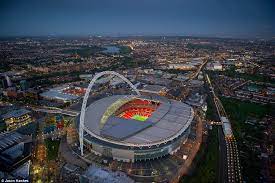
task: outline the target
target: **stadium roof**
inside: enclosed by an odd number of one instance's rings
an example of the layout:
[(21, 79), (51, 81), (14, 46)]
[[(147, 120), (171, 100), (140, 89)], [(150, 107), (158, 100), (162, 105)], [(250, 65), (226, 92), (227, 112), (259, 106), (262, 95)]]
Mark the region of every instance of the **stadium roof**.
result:
[[(117, 95), (103, 98), (93, 103), (86, 109), (84, 127), (85, 125), (85, 129), (89, 134), (89, 131), (98, 136), (106, 138), (106, 140), (110, 139), (122, 142), (122, 143), (141, 144), (149, 144), (159, 142), (179, 135), (190, 126), (191, 121), (193, 120), (193, 109), (188, 105), (178, 101), (170, 100), (161, 100), (161, 105), (157, 109), (146, 121), (142, 122), (131, 119), (132, 120), (126, 120), (118, 117), (110, 116), (102, 129), (100, 127), (100, 122), (103, 115), (109, 106), (118, 100), (121, 100), (126, 98), (130, 98), (134, 99), (139, 98), (144, 99), (147, 97), (139, 96), (140, 97), (134, 96)], [(155, 100), (151, 98), (150, 100)]]
[(125, 139), (130, 136), (139, 132), (153, 125), (153, 123), (149, 121), (144, 122), (136, 121), (138, 120), (120, 118), (115, 116), (110, 116), (107, 122), (104, 126), (101, 132), (102, 135), (110, 138), (110, 137), (115, 139), (117, 140), (121, 140)]

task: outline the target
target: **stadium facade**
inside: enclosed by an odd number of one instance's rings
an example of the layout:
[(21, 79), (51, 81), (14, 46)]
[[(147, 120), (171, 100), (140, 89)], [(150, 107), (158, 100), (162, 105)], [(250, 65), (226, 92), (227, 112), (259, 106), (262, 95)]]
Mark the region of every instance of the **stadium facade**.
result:
[(154, 98), (142, 96), (135, 96), (115, 95), (98, 100), (87, 107), (85, 117), (83, 138), (86, 146), (93, 152), (98, 155), (112, 158), (116, 160), (131, 161), (145, 160), (158, 158), (176, 152), (179, 148), (181, 143), (185, 143), (190, 131), (190, 125), (193, 119), (193, 110), (189, 105), (176, 101), (163, 98)]
[[(139, 95), (114, 95), (103, 98), (92, 103), (86, 108), (87, 98), (84, 97), (79, 123), (79, 132), (80, 148), (83, 156), (83, 146), (99, 156), (104, 156), (116, 160), (128, 162), (133, 162), (143, 160), (147, 160), (159, 158), (166, 155), (175, 153), (180, 147), (180, 145), (186, 141), (190, 132), (190, 127), (194, 117), (194, 112), (191, 106), (181, 102), (158, 96), (143, 96)], [(91, 86), (89, 87), (85, 95), (88, 96)]]

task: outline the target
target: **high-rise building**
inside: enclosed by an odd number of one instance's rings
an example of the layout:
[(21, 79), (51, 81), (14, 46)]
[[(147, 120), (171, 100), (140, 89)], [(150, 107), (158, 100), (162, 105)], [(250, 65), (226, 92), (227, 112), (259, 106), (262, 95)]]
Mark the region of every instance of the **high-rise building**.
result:
[(0, 87), (5, 89), (8, 88), (8, 84), (6, 79), (4, 78), (6, 77), (1, 77), (0, 80)]
[(8, 87), (11, 87), (12, 85), (12, 83), (9, 77), (10, 76), (5, 75), (5, 77)]

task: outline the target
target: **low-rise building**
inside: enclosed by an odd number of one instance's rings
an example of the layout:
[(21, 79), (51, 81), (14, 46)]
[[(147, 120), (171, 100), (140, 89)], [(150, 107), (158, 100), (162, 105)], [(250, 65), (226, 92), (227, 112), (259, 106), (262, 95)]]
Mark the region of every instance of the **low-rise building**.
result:
[(24, 109), (17, 109), (19, 110), (14, 110), (5, 114), (4, 114), (1, 116), (6, 125), (8, 131), (9, 130), (13, 130), (28, 124), (32, 122), (32, 120), (31, 111)]
[(162, 95), (162, 96), (165, 95), (167, 95), (165, 94), (169, 91), (168, 90), (165, 86), (155, 85), (145, 85), (141, 90), (140, 88), (140, 92), (145, 93), (153, 94)]
[(9, 173), (13, 172), (24, 164), (30, 160), (31, 154), (32, 138), (31, 136), (23, 135), (15, 131), (10, 132), (0, 133), (0, 170), (4, 172)]
[(113, 172), (109, 170), (100, 168), (95, 166), (90, 166), (85, 172), (84, 174), (79, 177), (80, 182), (83, 183), (93, 182), (96, 183), (110, 183), (108, 182), (117, 183), (134, 183), (134, 181), (124, 173), (122, 172)]
[(66, 102), (72, 103), (76, 101), (81, 97), (78, 95), (66, 92), (64, 91), (69, 91), (67, 90), (71, 87), (66, 86), (63, 86), (59, 87), (53, 88), (48, 91), (41, 93), (40, 96), (44, 99), (52, 101), (56, 101), (64, 103), (68, 103)]

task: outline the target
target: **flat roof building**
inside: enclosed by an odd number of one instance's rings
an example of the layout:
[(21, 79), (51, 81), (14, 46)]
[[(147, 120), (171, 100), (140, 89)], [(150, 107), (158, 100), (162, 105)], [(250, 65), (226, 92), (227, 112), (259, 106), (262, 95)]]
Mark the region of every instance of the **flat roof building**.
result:
[(7, 130), (11, 130), (16, 129), (20, 127), (24, 126), (32, 122), (31, 111), (30, 111), (26, 109), (20, 109), (18, 110), (14, 110), (5, 114), (1, 116), (5, 123), (7, 128)]
[(45, 99), (49, 100), (53, 100), (62, 102), (66, 103), (67, 102), (72, 102), (77, 101), (80, 97), (80, 96), (69, 93), (63, 92), (71, 88), (68, 86), (61, 86), (59, 87), (53, 88), (48, 91), (41, 93), (40, 96)]
[(23, 135), (15, 131), (11, 131), (13, 132), (7, 132), (0, 134), (0, 170), (2, 171), (9, 172), (13, 171), (25, 163), (30, 159), (31, 153), (31, 149), (32, 137), (30, 136)]
[(164, 95), (166, 94), (168, 90), (165, 86), (155, 85), (145, 85), (142, 89), (138, 90), (143, 93), (148, 93), (160, 95)]

